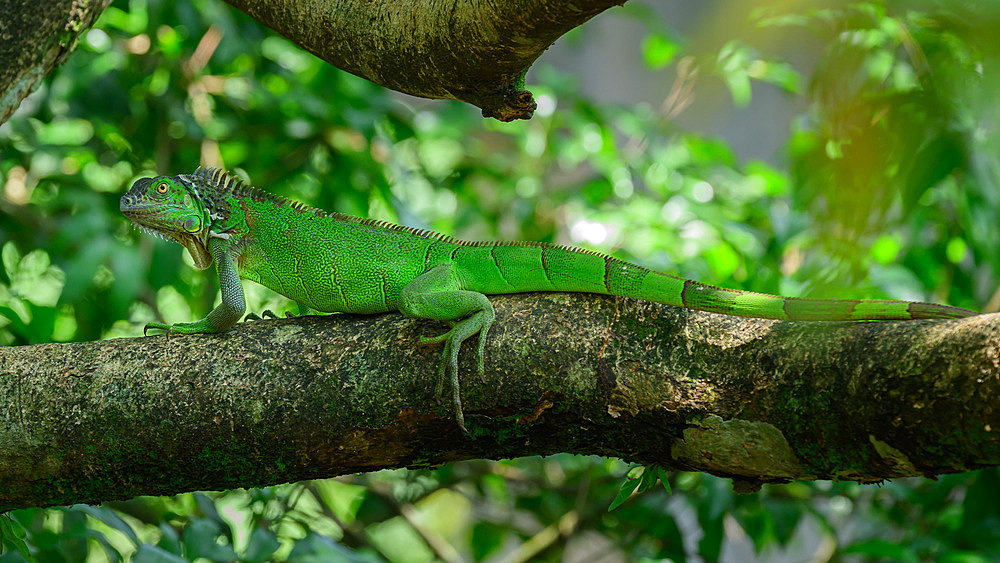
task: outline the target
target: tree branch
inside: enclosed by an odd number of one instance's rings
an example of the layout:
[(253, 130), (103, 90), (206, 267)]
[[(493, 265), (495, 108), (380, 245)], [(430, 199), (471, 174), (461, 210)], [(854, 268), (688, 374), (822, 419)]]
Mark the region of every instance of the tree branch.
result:
[(32, 0), (0, 0), (0, 124), (6, 122), (26, 96), (31, 93), (52, 70), (63, 63), (75, 49), (80, 36), (91, 26), (112, 0), (81, 1), (77, 0), (54, 0), (43, 2)]
[(506, 121), (531, 118), (535, 107), (533, 97), (524, 88), (524, 76), (531, 64), (558, 38), (611, 6), (623, 4), (625, 0), (581, 0), (574, 2), (552, 2), (545, 0), (415, 0), (408, 2), (373, 2), (369, 0), (315, 0), (311, 1), (267, 0), (225, 0), (231, 4), (330, 64), (383, 86), (420, 97), (462, 100), (480, 107), (484, 116)]
[[(463, 100), (481, 108), (484, 116), (506, 121), (531, 118), (536, 105), (530, 92), (524, 89), (524, 77), (531, 64), (559, 37), (610, 7), (626, 0), (582, 0), (570, 3), (535, 0), (416, 0), (409, 2), (372, 2), (368, 0), (225, 0), (330, 64), (386, 87), (417, 96)], [(26, 0), (1, 0), (4, 17), (0, 18), (0, 124), (6, 121), (21, 102), (49, 72), (62, 63), (75, 48), (80, 35), (90, 27), (111, 1), (58, 0), (39, 4)]]
[(470, 458), (501, 458), (562, 452), (603, 455), (732, 477), (744, 485), (798, 479), (847, 479), (869, 482), (894, 477), (957, 472), (1000, 464), (1000, 408), (1000, 315), (983, 315), (962, 320), (849, 323), (778, 322), (707, 314), (634, 300), (581, 294), (533, 294), (493, 298), (498, 314), (486, 351), (486, 383), (476, 378), (470, 345), (462, 354), (463, 392), (469, 436), (456, 429), (447, 401), (438, 405), (433, 395), (440, 349), (413, 347), (416, 339), (444, 329), (436, 323), (413, 321), (396, 314), (365, 316), (340, 315), (245, 323), (226, 334), (123, 339), (0, 349), (0, 492), (0, 509), (112, 500), (139, 495), (266, 485), (392, 467), (424, 467)]

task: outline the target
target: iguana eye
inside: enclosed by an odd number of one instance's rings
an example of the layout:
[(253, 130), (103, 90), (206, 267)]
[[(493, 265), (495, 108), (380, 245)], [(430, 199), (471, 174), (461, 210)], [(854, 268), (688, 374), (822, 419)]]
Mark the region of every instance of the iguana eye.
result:
[(162, 182), (157, 185), (156, 190), (157, 192), (161, 194), (165, 194), (168, 190), (168, 185), (166, 182)]

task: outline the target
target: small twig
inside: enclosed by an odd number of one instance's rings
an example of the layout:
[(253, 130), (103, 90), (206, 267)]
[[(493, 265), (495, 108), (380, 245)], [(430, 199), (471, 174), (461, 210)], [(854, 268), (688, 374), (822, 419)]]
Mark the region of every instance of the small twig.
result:
[(442, 536), (434, 530), (423, 525), (420, 520), (420, 516), (415, 508), (412, 504), (407, 503), (398, 505), (399, 513), (424, 540), (433, 551), (438, 558), (449, 563), (460, 563), (464, 561), (456, 549)]
[(531, 560), (562, 537), (569, 537), (575, 529), (579, 520), (579, 513), (575, 508), (564, 514), (558, 521), (548, 526), (520, 545), (506, 557), (502, 559), (503, 563), (520, 563)]

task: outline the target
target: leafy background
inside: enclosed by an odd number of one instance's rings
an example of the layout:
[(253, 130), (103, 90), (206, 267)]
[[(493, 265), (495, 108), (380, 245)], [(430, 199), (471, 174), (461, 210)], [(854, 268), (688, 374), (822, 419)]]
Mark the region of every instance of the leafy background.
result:
[[(615, 15), (643, 22), (642, 55), (648, 72), (672, 77), (658, 104), (600, 104), (580, 94), (576, 77), (540, 61), (528, 77), (540, 108), (531, 121), (507, 124), (485, 121), (468, 105), (404, 97), (332, 68), (218, 1), (115, 0), (75, 53), (0, 131), (0, 345), (140, 336), (145, 321), (187, 321), (206, 315), (218, 298), (217, 281), (194, 268), (178, 246), (135, 234), (118, 211), (118, 198), (138, 176), (191, 171), (198, 164), (225, 166), (266, 189), (319, 207), (443, 231), (465, 238), (541, 240), (596, 248), (668, 272), (731, 287), (791, 295), (920, 299), (987, 311), (1000, 309), (998, 119), (1000, 3), (933, 1), (736, 3), (713, 23), (726, 33), (695, 37), (671, 28), (646, 5), (631, 1)], [(807, 560), (990, 561), (1000, 559), (1000, 474), (995, 469), (873, 486), (825, 482), (765, 486), (759, 494), (735, 495), (728, 481), (696, 473), (668, 472), (672, 495), (658, 487), (607, 510), (623, 480), (639, 471), (615, 459), (562, 456), (456, 463), (434, 470), (382, 472), (271, 487), (9, 512), (0, 517), (1, 561), (201, 561), (651, 560), (696, 561)], [(726, 141), (676, 125), (690, 103), (711, 88), (724, 88), (732, 108), (753, 108), (754, 95), (777, 90), (795, 110), (785, 147), (774, 162), (740, 159)], [(288, 308), (283, 298), (247, 283), (250, 310)], [(564, 39), (570, 45), (588, 42), (586, 26)]]

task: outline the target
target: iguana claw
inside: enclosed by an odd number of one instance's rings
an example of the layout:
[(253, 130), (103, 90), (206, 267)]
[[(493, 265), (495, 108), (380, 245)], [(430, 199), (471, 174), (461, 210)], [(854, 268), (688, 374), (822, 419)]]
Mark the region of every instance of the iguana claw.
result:
[(251, 312), (246, 315), (244, 322), (251, 321), (260, 321), (264, 318), (278, 319), (283, 318), (293, 318), (301, 315), (286, 310), (281, 318), (269, 309), (265, 309), (259, 317), (256, 313)]
[(148, 335), (148, 330), (152, 328), (152, 329), (156, 329), (165, 330), (165, 335), (167, 340), (169, 340), (173, 325), (164, 323), (154, 322), (149, 322), (144, 326), (143, 331), (144, 337)]
[(252, 312), (247, 314), (244, 322), (249, 320), (260, 321), (266, 318), (274, 319), (278, 319), (279, 317), (269, 309), (265, 309), (260, 316)]

